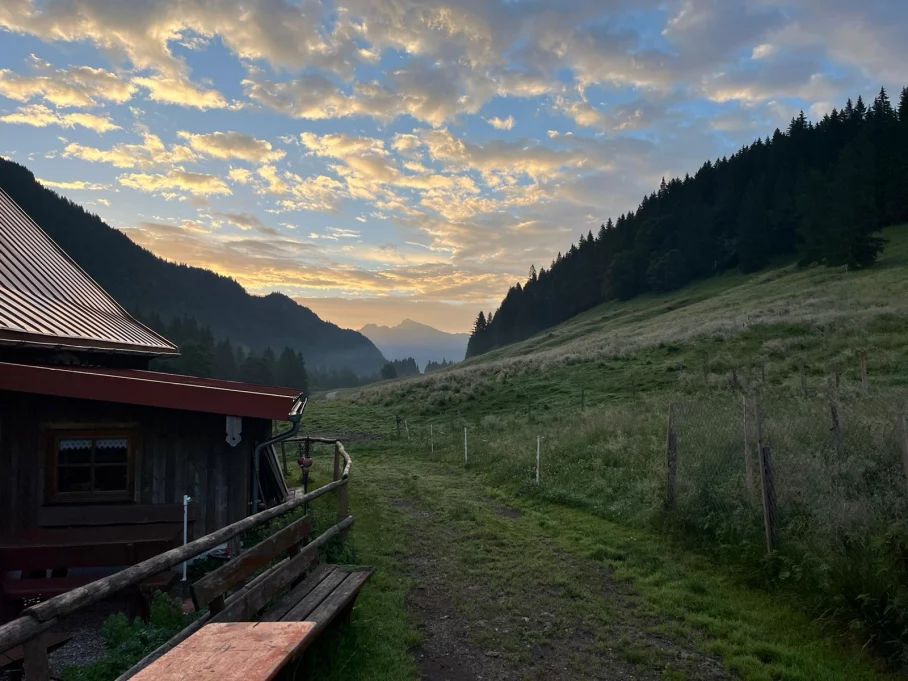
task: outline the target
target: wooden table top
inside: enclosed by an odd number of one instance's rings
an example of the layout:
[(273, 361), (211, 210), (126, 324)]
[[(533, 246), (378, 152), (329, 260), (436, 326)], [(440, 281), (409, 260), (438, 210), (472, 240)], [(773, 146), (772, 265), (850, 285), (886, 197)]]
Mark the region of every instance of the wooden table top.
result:
[(131, 678), (137, 681), (181, 681), (215, 679), (219, 681), (267, 681), (274, 678), (287, 663), (306, 648), (311, 640), (315, 622), (237, 622), (208, 624)]

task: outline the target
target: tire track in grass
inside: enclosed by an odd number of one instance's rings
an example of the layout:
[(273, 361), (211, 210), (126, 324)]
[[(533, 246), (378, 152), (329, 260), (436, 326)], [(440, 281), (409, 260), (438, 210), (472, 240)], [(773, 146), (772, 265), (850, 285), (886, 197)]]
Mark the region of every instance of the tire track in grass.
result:
[(368, 458), (360, 460), (360, 484), (366, 478), (368, 503), (385, 505), (397, 512), (403, 547), (399, 557), (402, 574), (414, 585), (407, 598), (407, 608), (422, 636), (422, 642), (413, 652), (422, 678), (440, 681), (543, 679), (547, 681), (574, 679), (696, 679), (715, 680), (732, 678), (715, 657), (699, 652), (690, 640), (665, 635), (665, 620), (648, 612), (627, 582), (615, 580), (603, 563), (558, 550), (535, 516), (522, 513), (465, 484), (465, 479), (442, 466), (412, 461), (376, 465)]

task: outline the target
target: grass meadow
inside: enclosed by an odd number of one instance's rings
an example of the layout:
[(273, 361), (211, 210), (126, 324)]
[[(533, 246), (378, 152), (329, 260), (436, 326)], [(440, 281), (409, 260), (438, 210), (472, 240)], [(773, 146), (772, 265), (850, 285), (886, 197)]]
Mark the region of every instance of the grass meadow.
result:
[[(367, 433), (394, 441), (396, 455), (463, 465), (463, 432), (467, 427), (469, 469), (512, 497), (579, 508), (623, 525), (666, 533), (706, 556), (747, 585), (755, 585), (797, 603), (818, 623), (857, 639), (899, 667), (908, 663), (908, 482), (903, 465), (906, 443), (901, 420), (908, 412), (908, 229), (887, 229), (887, 249), (878, 267), (863, 272), (781, 265), (754, 275), (730, 274), (666, 295), (601, 306), (543, 334), (435, 374), (342, 392), (333, 400), (315, 400), (306, 415), (312, 432)], [(767, 556), (756, 457), (754, 403), (760, 405), (763, 441), (772, 448), (779, 510), (777, 550)], [(672, 511), (666, 511), (666, 427), (670, 404), (678, 437), (677, 501)], [(540, 484), (535, 483), (536, 437), (541, 439)], [(744, 398), (748, 399), (749, 424), (745, 440)]]

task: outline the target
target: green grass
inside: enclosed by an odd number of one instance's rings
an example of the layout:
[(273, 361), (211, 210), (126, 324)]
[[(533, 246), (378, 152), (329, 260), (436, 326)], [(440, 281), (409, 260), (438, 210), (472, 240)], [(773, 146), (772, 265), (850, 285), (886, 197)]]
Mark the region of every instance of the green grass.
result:
[[(593, 643), (572, 653), (566, 672), (576, 678), (614, 663), (642, 674), (662, 669), (663, 678), (697, 679), (705, 655), (719, 658), (727, 669), (745, 679), (851, 680), (888, 678), (873, 659), (847, 638), (835, 638), (790, 603), (749, 586), (708, 559), (684, 550), (668, 537), (601, 518), (582, 510), (537, 498), (517, 497), (497, 486), (488, 486), (484, 475), (418, 455), (403, 455), (396, 442), (378, 441), (350, 446), (355, 460), (352, 509), (357, 521), (353, 534), (357, 560), (378, 565), (376, 576), (363, 592), (352, 627), (318, 653), (331, 664), (317, 669), (328, 678), (415, 679), (412, 666), (407, 666), (407, 651), (418, 642), (402, 595), (414, 584), (406, 561), (414, 555), (431, 554), (434, 566), (428, 588), (443, 584), (454, 616), (471, 623), (469, 639), (462, 642), (464, 652), (492, 649), (527, 678), (539, 678), (539, 662), (530, 652), (544, 646), (556, 646), (564, 631), (582, 631)], [(602, 579), (618, 586), (602, 588)]]
[[(395, 415), (407, 420), (412, 440), (397, 442), (386, 454), (413, 463), (427, 457), (429, 427), (435, 432), (436, 458), (451, 466), (462, 466), (463, 426), (470, 428), (471, 472), (515, 503), (545, 504), (556, 513), (576, 513), (588, 523), (611, 522), (631, 533), (659, 533), (672, 539), (678, 556), (690, 550), (714, 563), (735, 588), (764, 590), (772, 598), (784, 600), (822, 624), (827, 635), (869, 645), (899, 665), (905, 663), (905, 626), (908, 621), (906, 499), (897, 420), (908, 408), (908, 231), (904, 226), (886, 230), (887, 248), (878, 266), (866, 271), (781, 266), (751, 275), (729, 273), (670, 294), (602, 305), (538, 336), (432, 375), (339, 392), (337, 399), (312, 401), (305, 422), (312, 431), (367, 434), (393, 440), (396, 435)], [(774, 648), (746, 650), (729, 641), (753, 633), (698, 607), (685, 615), (683, 604), (693, 597), (674, 580), (649, 579), (642, 565), (626, 574), (642, 592), (677, 619), (705, 631), (709, 649), (751, 678), (810, 678), (797, 662), (821, 638), (789, 648), (784, 657), (788, 676), (774, 676), (772, 665), (780, 664)], [(781, 546), (771, 561), (765, 558), (759, 498), (745, 487), (741, 393), (757, 397), (765, 411), (764, 434), (774, 453), (779, 483)], [(663, 514), (665, 421), (669, 403), (679, 404), (680, 457), (678, 509), (672, 514)], [(532, 485), (536, 435), (545, 436), (541, 486)], [(564, 541), (607, 557), (615, 545), (591, 546), (581, 532)], [(831, 430), (830, 405), (834, 400), (844, 425), (840, 441)], [(862, 357), (867, 369), (867, 387), (861, 381)]]

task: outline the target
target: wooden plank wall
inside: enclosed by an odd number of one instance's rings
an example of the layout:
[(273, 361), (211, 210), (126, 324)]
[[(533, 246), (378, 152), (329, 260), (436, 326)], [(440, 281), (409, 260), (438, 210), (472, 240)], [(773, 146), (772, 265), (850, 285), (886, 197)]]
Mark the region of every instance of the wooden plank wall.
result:
[(199, 536), (244, 517), (249, 511), (250, 462), (255, 443), (269, 437), (271, 426), (268, 420), (243, 419), (243, 441), (234, 448), (225, 443), (225, 416), (84, 400), (78, 400), (0, 391), (0, 539), (37, 526), (37, 510), (44, 502), (44, 469), (46, 464), (48, 427), (133, 426), (141, 433), (135, 476), (136, 504), (181, 504), (183, 494), (190, 494), (196, 506), (195, 536)]

